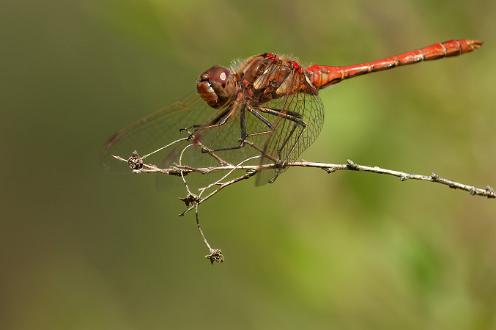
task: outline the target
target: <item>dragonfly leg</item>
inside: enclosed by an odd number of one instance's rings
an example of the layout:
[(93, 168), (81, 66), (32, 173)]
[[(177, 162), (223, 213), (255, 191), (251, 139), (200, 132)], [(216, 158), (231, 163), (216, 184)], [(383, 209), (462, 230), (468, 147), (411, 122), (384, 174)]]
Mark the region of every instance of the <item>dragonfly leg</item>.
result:
[(201, 133), (203, 130), (212, 129), (224, 125), (236, 110), (236, 107), (230, 107), (223, 111), (209, 122), (207, 125), (193, 125), (187, 128), (182, 129), (179, 131), (186, 131), (190, 134), (190, 138), (194, 140), (197, 145), (201, 146), (201, 152), (209, 154), (223, 165), (230, 164), (224, 160), (215, 153), (219, 151), (229, 150), (233, 150), (238, 149), (244, 146), (244, 140), (246, 137), (246, 125), (244, 115), (244, 108), (241, 109), (241, 137), (242, 139), (240, 145), (231, 147), (223, 148), (212, 149), (204, 145), (201, 141)]
[[(248, 135), (246, 129), (246, 116), (245, 107), (240, 108), (240, 134), (239, 145), (228, 147), (219, 148), (206, 150), (201, 152), (213, 152), (226, 151), (239, 149), (245, 146), (246, 139)], [(222, 125), (226, 122), (230, 115), (231, 114), (229, 114), (223, 123), (215, 124), (214, 124), (209, 127), (216, 127)]]
[(221, 126), (225, 124), (230, 117), (231, 117), (235, 110), (231, 108), (228, 108), (226, 109), (220, 113), (207, 124), (195, 124), (186, 128), (181, 128), (180, 131), (181, 132), (185, 131), (189, 133), (192, 137), (196, 131), (205, 129), (209, 129)]
[[(262, 116), (259, 111), (247, 105), (246, 109), (244, 107), (240, 109), (240, 135), (239, 144), (234, 146), (212, 149), (206, 149), (203, 152), (213, 153), (221, 151), (227, 151), (240, 149), (248, 145), (256, 150), (262, 154), (263, 150), (254, 143), (246, 139), (252, 136), (267, 134), (274, 132), (272, 131), (273, 126), (272, 123)], [(269, 129), (265, 131), (250, 133), (247, 132), (246, 123), (246, 110), (251, 113), (258, 119), (262, 121)], [(265, 155), (273, 161), (276, 162), (277, 160), (269, 155)]]
[[(275, 159), (275, 163), (277, 167), (273, 177), (269, 179), (269, 183), (273, 183), (278, 177), (282, 171), (286, 164), (287, 156), (291, 154), (297, 145), (300, 138), (307, 126), (300, 113), (295, 112), (291, 111), (285, 111), (277, 109), (267, 108), (262, 107), (258, 108), (261, 112), (265, 113), (285, 119), (290, 121), (294, 124), (290, 131), (279, 146), (276, 152), (278, 157)], [(283, 151), (287, 146), (297, 129), (299, 129), (299, 133), (294, 142), (288, 151), (283, 156)], [(268, 158), (269, 153), (265, 150), (261, 153)], [(274, 157), (270, 157), (273, 161)]]
[(220, 151), (217, 149), (211, 149), (203, 144), (201, 140), (201, 133), (203, 130), (212, 129), (224, 125), (236, 110), (236, 107), (229, 107), (220, 113), (214, 118), (206, 125), (193, 125), (187, 128), (180, 129), (180, 131), (187, 131), (189, 134), (189, 138), (193, 140), (195, 144), (201, 147), (201, 153), (207, 153), (216, 160), (222, 165), (230, 165), (230, 163), (226, 161), (216, 154), (216, 151)]
[(257, 109), (264, 113), (265, 113), (285, 119), (292, 121), (299, 125), (303, 127), (306, 127), (306, 123), (302, 120), (302, 115), (296, 112), (269, 108), (261, 107), (257, 108)]
[[(259, 108), (262, 112), (292, 121), (294, 124), (291, 130), (279, 147), (277, 151), (277, 155), (279, 159), (283, 158), (281, 154), (283, 150), (286, 146), (293, 135), (295, 131), (298, 127), (301, 128), (297, 138), (296, 138), (295, 142), (287, 154), (289, 155), (294, 149), (299, 139), (306, 128), (306, 124), (302, 118), (302, 115), (296, 112), (290, 111), (283, 111), (278, 109), (266, 108)], [(283, 160), (281, 164), (283, 166)]]
[(271, 122), (269, 121), (264, 117), (261, 114), (258, 110), (252, 107), (248, 107), (248, 111), (253, 114), (256, 118), (263, 122), (269, 129), (273, 129), (273, 126)]
[(246, 125), (246, 108), (244, 107), (242, 107), (240, 111), (240, 146), (244, 145), (244, 142), (247, 136)]
[(263, 116), (259, 111), (254, 108), (250, 106), (247, 107), (247, 108), (249, 112), (262, 122), (266, 127), (267, 125), (268, 130), (257, 132), (252, 133), (248, 133), (246, 137), (268, 134), (273, 132), (273, 127), (272, 123)]
[(267, 182), (274, 183), (282, 171), (282, 170), (286, 165), (287, 156), (283, 157), (282, 152), (288, 143), (291, 137), (294, 133), (297, 128), (301, 128), (300, 129), (299, 133), (291, 147), (291, 149), (285, 154), (290, 156), (296, 146), (297, 146), (298, 142), (306, 127), (307, 126), (300, 126), (295, 123), (292, 128), (290, 133), (287, 136), (277, 151), (278, 157), (277, 163), (275, 164), (279, 166), (276, 168), (274, 176)]

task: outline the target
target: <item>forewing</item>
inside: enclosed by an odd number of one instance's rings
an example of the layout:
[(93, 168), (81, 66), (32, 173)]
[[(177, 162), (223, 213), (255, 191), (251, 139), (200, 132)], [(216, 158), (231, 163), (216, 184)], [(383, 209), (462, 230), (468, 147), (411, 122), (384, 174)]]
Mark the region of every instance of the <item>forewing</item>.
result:
[(129, 170), (126, 164), (115, 159), (113, 155), (128, 159), (135, 150), (142, 156), (152, 153), (146, 160), (146, 162), (160, 166), (166, 166), (173, 162), (177, 162), (180, 152), (191, 141), (180, 141), (164, 149), (160, 149), (171, 143), (180, 139), (189, 136), (187, 132), (180, 132), (180, 129), (191, 127), (193, 125), (202, 125), (208, 123), (212, 118), (216, 116), (218, 110), (213, 109), (206, 105), (196, 94), (174, 103), (163, 109), (144, 117), (131, 125), (118, 131), (111, 136), (104, 145), (103, 158), (103, 163), (105, 167), (119, 172), (123, 170)]

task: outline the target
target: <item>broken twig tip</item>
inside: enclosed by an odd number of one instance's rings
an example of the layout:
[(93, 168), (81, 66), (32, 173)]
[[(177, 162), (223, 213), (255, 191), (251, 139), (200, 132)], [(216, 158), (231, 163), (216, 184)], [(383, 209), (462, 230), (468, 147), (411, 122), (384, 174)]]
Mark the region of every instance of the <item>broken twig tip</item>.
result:
[(209, 260), (211, 264), (224, 262), (224, 257), (221, 250), (219, 249), (211, 249), (209, 254), (204, 257)]

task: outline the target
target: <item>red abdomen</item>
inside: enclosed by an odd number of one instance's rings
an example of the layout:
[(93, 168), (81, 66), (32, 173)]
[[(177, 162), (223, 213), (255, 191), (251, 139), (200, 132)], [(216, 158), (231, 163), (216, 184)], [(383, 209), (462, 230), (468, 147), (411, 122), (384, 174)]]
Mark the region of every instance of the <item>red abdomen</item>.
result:
[(418, 63), (423, 61), (440, 59), (441, 58), (461, 55), (478, 49), (483, 43), (477, 40), (450, 40), (444, 42), (431, 45), (415, 50), (371, 62), (347, 66), (325, 66), (315, 65), (308, 67), (305, 71), (311, 83), (318, 89), (324, 88), (332, 84), (335, 84), (345, 79), (373, 72), (381, 71), (394, 68), (400, 66)]

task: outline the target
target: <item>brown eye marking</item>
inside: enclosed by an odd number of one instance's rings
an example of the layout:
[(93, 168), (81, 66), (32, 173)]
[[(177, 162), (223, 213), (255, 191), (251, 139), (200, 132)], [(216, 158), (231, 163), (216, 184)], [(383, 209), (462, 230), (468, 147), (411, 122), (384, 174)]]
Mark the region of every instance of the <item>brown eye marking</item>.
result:
[(216, 66), (215, 66), (211, 68), (206, 72), (209, 72), (209, 80), (216, 83), (220, 85), (222, 85), (226, 84), (229, 79), (230, 73), (227, 69), (222, 67)]

